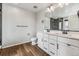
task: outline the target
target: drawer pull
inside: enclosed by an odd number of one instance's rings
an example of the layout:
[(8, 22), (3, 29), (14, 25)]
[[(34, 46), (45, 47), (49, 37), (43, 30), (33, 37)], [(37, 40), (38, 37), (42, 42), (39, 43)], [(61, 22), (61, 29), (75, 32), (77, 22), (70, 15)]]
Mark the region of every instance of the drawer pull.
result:
[(67, 46), (71, 46), (71, 44), (67, 44)]
[(51, 50), (50, 53), (53, 53), (51, 54), (55, 55), (55, 52), (54, 54)]
[(55, 45), (56, 44), (50, 43), (51, 45)]
[(57, 44), (57, 49), (59, 49), (59, 44)]
[(43, 40), (43, 42), (47, 42), (47, 40)]

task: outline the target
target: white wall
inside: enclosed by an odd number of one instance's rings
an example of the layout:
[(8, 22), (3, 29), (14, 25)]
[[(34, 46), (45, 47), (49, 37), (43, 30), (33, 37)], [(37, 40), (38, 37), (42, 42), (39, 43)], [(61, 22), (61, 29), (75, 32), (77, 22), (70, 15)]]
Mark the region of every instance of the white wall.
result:
[(45, 20), (45, 12), (44, 11), (40, 11), (39, 14), (38, 12), (36, 18), (37, 16), (37, 23), (36, 21), (37, 25), (37, 32), (42, 32), (44, 28), (44, 24), (40, 21)]
[[(2, 9), (3, 7), (2, 12), (3, 10), (2, 15), (2, 45), (4, 48), (7, 47), (15, 45), (24, 43), (29, 42), (31, 37), (35, 36), (35, 30), (36, 32), (35, 28), (36, 30), (35, 24), (36, 26), (35, 21), (35, 14), (33, 13), (18, 7), (11, 5), (5, 3), (5, 4), (2, 5)], [(15, 27), (18, 25), (22, 25), (29, 26), (24, 28), (22, 27)], [(30, 33), (30, 35), (27, 34)]]

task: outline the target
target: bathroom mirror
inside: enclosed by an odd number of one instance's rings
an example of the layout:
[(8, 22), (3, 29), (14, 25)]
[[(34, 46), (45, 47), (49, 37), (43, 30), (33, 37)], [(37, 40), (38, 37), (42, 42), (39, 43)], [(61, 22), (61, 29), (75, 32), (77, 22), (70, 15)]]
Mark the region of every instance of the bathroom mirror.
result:
[(75, 31), (79, 31), (79, 18), (77, 14), (73, 15), (67, 17), (64, 17), (60, 18), (62, 17), (54, 19), (52, 18), (49, 19), (49, 18), (45, 20), (45, 21), (44, 25), (45, 29), (56, 30), (64, 30)]
[(72, 15), (67, 17), (68, 21), (68, 30), (73, 31), (79, 31), (79, 19), (77, 13), (76, 15)]
[[(77, 3), (75, 4), (75, 3), (70, 3), (68, 5), (64, 5), (62, 8), (60, 7), (55, 8), (55, 10), (53, 12), (50, 13), (50, 15), (48, 14), (47, 18), (49, 18), (51, 20), (45, 19), (46, 22), (45, 22), (45, 28), (50, 29), (50, 30), (68, 30), (68, 31), (79, 31), (79, 3)], [(60, 21), (61, 19), (62, 21)], [(49, 25), (49, 24), (51, 24)], [(50, 15), (51, 15), (51, 16)], [(51, 19), (52, 18), (52, 19)]]
[(74, 31), (79, 31), (79, 18), (77, 14), (73, 14), (75, 15), (71, 15), (66, 17), (62, 17), (63, 19), (63, 30)]

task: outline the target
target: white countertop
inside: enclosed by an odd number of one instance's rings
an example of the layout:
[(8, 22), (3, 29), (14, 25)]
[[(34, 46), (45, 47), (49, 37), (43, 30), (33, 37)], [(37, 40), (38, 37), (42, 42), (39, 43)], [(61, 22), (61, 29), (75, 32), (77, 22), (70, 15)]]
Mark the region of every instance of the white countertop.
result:
[(79, 32), (68, 32), (68, 34), (62, 34), (62, 31), (52, 31), (48, 32), (44, 32), (50, 35), (54, 35), (64, 37), (72, 39), (76, 39), (79, 40)]

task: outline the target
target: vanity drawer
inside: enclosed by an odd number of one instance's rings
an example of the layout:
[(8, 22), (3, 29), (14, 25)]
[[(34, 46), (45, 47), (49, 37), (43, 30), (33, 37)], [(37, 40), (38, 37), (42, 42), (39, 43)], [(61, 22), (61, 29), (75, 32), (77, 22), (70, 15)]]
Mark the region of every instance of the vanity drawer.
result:
[(50, 39), (48, 40), (49, 44), (54, 45), (58, 44), (56, 43), (58, 42), (52, 39)]
[(69, 39), (68, 38), (58, 37), (58, 41), (61, 42), (65, 43), (69, 43)]
[(79, 48), (75, 47), (71, 44), (67, 43), (64, 43), (58, 42), (59, 46), (58, 53), (59, 56), (79, 56)]
[(79, 40), (66, 38), (58, 37), (58, 40), (59, 42), (68, 43), (73, 45), (79, 47)]
[(58, 41), (65, 43), (68, 43), (73, 45), (79, 47), (79, 40), (66, 38), (58, 37)]
[(48, 38), (46, 37), (44, 37), (43, 41), (48, 41)]
[(57, 54), (57, 51), (53, 49), (50, 47), (49, 50), (49, 55), (54, 56), (58, 55)]
[(75, 46), (79, 47), (79, 40), (71, 39), (69, 39), (69, 43)]
[(47, 42), (49, 41), (44, 39), (43, 42)]
[(45, 35), (43, 36), (48, 38), (48, 34), (43, 34)]
[(49, 49), (50, 49), (53, 50), (51, 49), (57, 50), (57, 44), (49, 43)]
[(48, 41), (48, 35), (44, 35), (43, 41)]
[(49, 35), (49, 38), (47, 39), (57, 40), (57, 36)]
[(52, 49), (56, 50), (57, 48), (57, 41), (50, 39), (49, 40), (49, 48)]

